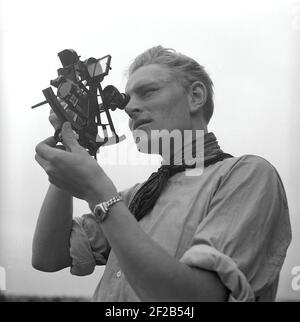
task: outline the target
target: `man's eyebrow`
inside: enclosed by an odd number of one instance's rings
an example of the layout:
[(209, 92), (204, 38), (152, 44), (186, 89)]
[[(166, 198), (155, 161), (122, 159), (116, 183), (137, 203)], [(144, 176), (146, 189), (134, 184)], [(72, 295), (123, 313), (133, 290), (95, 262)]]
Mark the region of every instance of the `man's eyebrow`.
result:
[[(162, 81), (158, 81), (152, 82), (154, 81), (150, 81), (148, 82), (147, 82), (140, 84), (135, 85), (134, 87), (130, 89), (130, 92), (138, 92), (148, 87), (153, 86), (160, 86), (162, 82), (163, 83), (166, 83)], [(129, 94), (129, 92), (127, 88), (125, 91), (126, 94)]]

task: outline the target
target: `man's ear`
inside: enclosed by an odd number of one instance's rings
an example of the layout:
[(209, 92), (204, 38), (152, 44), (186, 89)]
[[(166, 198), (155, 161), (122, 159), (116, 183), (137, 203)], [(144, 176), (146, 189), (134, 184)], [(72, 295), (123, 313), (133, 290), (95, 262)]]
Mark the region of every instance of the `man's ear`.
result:
[(207, 100), (207, 90), (205, 85), (200, 81), (196, 81), (191, 85), (190, 90), (190, 112), (193, 114), (199, 112), (199, 111), (205, 104)]

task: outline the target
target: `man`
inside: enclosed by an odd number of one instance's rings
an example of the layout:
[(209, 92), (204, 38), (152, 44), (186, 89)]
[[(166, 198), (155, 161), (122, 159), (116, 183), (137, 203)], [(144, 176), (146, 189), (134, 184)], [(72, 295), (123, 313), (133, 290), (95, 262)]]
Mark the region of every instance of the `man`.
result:
[[(130, 118), (129, 125), (134, 135), (139, 129), (148, 134), (149, 144), (153, 130), (204, 132), (204, 172), (197, 176), (187, 176), (184, 170), (187, 160), (171, 146), (170, 156), (183, 162), (182, 166), (168, 166), (163, 150), (149, 152), (162, 154), (162, 169), (153, 175), (142, 185), (136, 185), (121, 193), (122, 201), (113, 183), (96, 161), (79, 145), (69, 123), (65, 123), (61, 129), (66, 152), (55, 148), (56, 142), (52, 136), (36, 146), (36, 160), (45, 170), (51, 183), (40, 212), (33, 243), (33, 266), (37, 269), (50, 272), (70, 267), (73, 274), (84, 275), (92, 273), (96, 265), (106, 265), (104, 274), (95, 292), (94, 299), (100, 301), (269, 301), (275, 299), (279, 275), (291, 237), (287, 202), (283, 186), (278, 174), (272, 165), (262, 158), (251, 155), (232, 157), (221, 150), (214, 135), (206, 130), (213, 111), (212, 82), (202, 66), (190, 58), (159, 46), (150, 49), (136, 58), (130, 68), (126, 91), (131, 98), (125, 109)], [(72, 219), (72, 196), (86, 200), (93, 213)], [(108, 212), (96, 206), (109, 200), (111, 205)], [(193, 139), (192, 148), (199, 143)], [(191, 143), (183, 141), (183, 147)]]

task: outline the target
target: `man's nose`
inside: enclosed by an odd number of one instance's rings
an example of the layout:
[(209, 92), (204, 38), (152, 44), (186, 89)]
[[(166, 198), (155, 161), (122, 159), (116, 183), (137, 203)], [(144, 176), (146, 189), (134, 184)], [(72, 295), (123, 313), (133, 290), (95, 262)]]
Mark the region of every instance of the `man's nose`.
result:
[(129, 116), (130, 118), (134, 118), (134, 115), (140, 112), (141, 110), (140, 106), (136, 100), (132, 98), (130, 98), (130, 99), (126, 106), (125, 107), (125, 111)]
[(132, 127), (133, 125), (133, 121), (137, 118), (138, 113), (139, 115), (140, 109), (139, 105), (136, 100), (134, 100), (131, 96), (130, 99), (126, 106), (125, 107), (124, 111), (128, 114), (129, 118), (128, 123), (129, 128), (132, 132), (133, 128)]

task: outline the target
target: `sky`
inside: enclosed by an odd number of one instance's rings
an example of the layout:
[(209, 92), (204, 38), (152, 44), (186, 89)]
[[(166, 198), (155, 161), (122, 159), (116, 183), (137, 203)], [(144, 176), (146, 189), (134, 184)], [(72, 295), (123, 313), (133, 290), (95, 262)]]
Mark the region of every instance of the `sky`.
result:
[[(300, 264), (300, 176), (298, 171), (300, 119), (298, 110), (300, 71), (299, 65), (300, 1), (269, 0), (241, 1), (165, 0), (139, 1), (135, 0), (119, 1), (76, 1), (0, 0), (0, 140), (1, 144), (0, 183), (1, 200), (0, 209), (0, 264), (6, 271), (6, 292), (21, 294), (91, 296), (103, 271), (103, 267), (98, 267), (93, 275), (81, 278), (70, 275), (69, 270), (49, 274), (36, 271), (31, 266), (31, 243), (38, 214), (48, 186), (47, 176), (34, 160), (35, 146), (45, 138), (54, 134), (48, 121), (49, 107), (45, 105), (33, 111), (29, 107), (43, 100), (42, 92), (57, 75), (56, 71), (61, 65), (56, 53), (71, 47), (83, 58), (112, 55), (112, 69), (102, 85), (113, 84), (121, 90), (125, 88), (126, 81), (125, 72), (133, 58), (146, 49), (159, 44), (173, 48), (199, 61), (207, 70), (214, 82), (215, 98), (215, 112), (208, 129), (214, 132), (223, 150), (234, 155), (253, 154), (263, 156), (276, 167), (284, 184), (288, 198), (293, 234), (293, 239), (281, 275), (278, 298), (291, 299), (300, 299), (300, 292), (292, 289), (292, 269)], [(126, 134), (127, 139), (115, 146), (105, 148), (99, 156), (99, 161), (114, 157), (120, 148), (127, 152), (128, 162), (111, 163), (102, 161), (104, 169), (120, 191), (147, 178), (157, 167), (159, 159), (138, 155), (127, 127), (128, 119), (124, 112), (119, 111), (112, 114), (117, 133)], [(88, 211), (88, 207), (83, 201), (75, 200), (75, 217)]]

